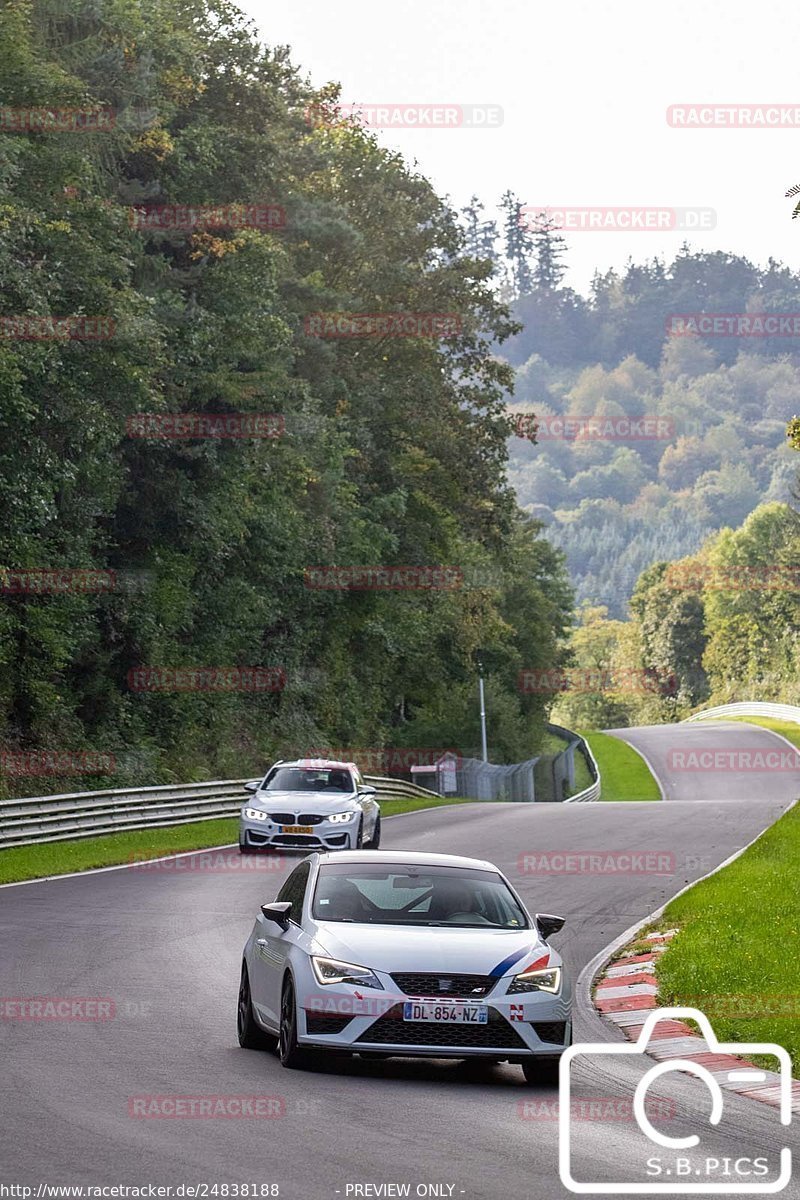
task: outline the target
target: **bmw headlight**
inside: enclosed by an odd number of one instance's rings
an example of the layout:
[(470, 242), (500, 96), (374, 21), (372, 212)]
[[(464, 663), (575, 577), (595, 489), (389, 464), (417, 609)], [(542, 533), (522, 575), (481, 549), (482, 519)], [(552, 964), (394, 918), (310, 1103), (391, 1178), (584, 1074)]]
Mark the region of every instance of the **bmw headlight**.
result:
[(333, 823), (343, 823), (351, 821), (355, 815), (355, 811), (349, 811), (347, 812), (340, 812), (329, 815), (328, 819)]
[(244, 808), (244, 815), (245, 819), (263, 821), (269, 820), (269, 814), (257, 809), (249, 808)]
[(323, 985), (345, 983), (382, 990), (383, 986), (373, 971), (365, 967), (325, 957), (312, 956), (311, 960), (314, 973), (318, 982)]
[(508, 994), (516, 994), (524, 992), (540, 991), (555, 994), (561, 989), (561, 967), (553, 967), (528, 972), (524, 972), (516, 976), (508, 990)]

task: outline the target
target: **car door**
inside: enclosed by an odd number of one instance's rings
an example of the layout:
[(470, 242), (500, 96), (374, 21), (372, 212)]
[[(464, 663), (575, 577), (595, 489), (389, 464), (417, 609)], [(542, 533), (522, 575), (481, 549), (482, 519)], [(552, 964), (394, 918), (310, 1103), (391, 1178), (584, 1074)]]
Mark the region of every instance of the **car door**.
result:
[(302, 862), (291, 872), (276, 898), (277, 902), (288, 902), (292, 904), (292, 912), (286, 929), (267, 919), (260, 912), (257, 918), (258, 927), (254, 947), (255, 978), (251, 982), (251, 990), (254, 1004), (262, 1022), (272, 1027), (277, 1027), (279, 1021), (280, 995), (286, 964), (293, 946), (305, 939), (300, 927), (304, 900), (310, 872), (310, 863)]

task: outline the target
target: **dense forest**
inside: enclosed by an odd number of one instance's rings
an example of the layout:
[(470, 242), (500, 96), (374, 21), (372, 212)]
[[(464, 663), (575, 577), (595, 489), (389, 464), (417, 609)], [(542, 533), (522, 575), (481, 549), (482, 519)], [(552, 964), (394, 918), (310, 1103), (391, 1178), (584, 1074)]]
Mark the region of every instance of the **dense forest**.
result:
[[(6, 794), (242, 774), (274, 756), (326, 747), (477, 746), (476, 661), (480, 654), (487, 674), (492, 745), (499, 759), (527, 758), (540, 740), (547, 698), (517, 690), (519, 669), (557, 664), (573, 604), (561, 557), (518, 505), (507, 478), (508, 402), (514, 372), (495, 352), (519, 329), (457, 217), (426, 181), (354, 122), (337, 117), (335, 85), (315, 90), (298, 76), (285, 48), (265, 49), (236, 8), (220, 0), (8, 0), (0, 17), (0, 457), (0, 733)], [(366, 336), (318, 337), (318, 313), (423, 314), (416, 336), (395, 336), (377, 321)], [(415, 567), (422, 584), (315, 586), (317, 567)], [(18, 766), (61, 751), (103, 753), (104, 774), (71, 778), (69, 770)], [(45, 572), (78, 572), (83, 582), (56, 586)]]
[(547, 525), (550, 541), (564, 551), (579, 600), (607, 606), (614, 618), (625, 618), (636, 579), (654, 560), (678, 558), (697, 551), (708, 537), (726, 527), (739, 525), (761, 502), (789, 502), (797, 471), (785, 435), (787, 422), (800, 408), (800, 336), (764, 336), (754, 321), (750, 336), (697, 335), (679, 320), (682, 314), (800, 313), (800, 274), (772, 260), (763, 269), (734, 254), (694, 252), (684, 244), (670, 264), (659, 259), (596, 275), (586, 298), (564, 285), (568, 244), (545, 214), (527, 214), (519, 200), (507, 191), (499, 204), (504, 219), (498, 229), (476, 196), (460, 214), (470, 246), (492, 260), (499, 287), (523, 328), (499, 350), (517, 370), (515, 392), (509, 403), (517, 416), (516, 433), (510, 444), (511, 479), (522, 507)]

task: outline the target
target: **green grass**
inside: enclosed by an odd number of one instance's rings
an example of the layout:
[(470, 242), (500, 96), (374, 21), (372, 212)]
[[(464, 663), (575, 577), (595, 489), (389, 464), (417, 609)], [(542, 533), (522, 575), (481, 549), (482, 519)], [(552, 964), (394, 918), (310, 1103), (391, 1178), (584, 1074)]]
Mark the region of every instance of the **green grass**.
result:
[(655, 801), (661, 799), (659, 787), (643, 758), (628, 744), (613, 736), (595, 731), (580, 731), (590, 747), (599, 768), (601, 776), (601, 801)]
[[(13, 882), (130, 862), (143, 857), (154, 857), (234, 843), (238, 838), (238, 818), (225, 818), (170, 827), (135, 830), (83, 839), (36, 844), (0, 850), (0, 883)], [(413, 798), (382, 800), (381, 815), (386, 816), (449, 804), (474, 802), (458, 798), (417, 797)]]
[(734, 863), (668, 904), (659, 926), (681, 928), (659, 961), (657, 970), (660, 1004), (687, 1004), (706, 1012), (720, 1040), (775, 1042), (785, 1047), (792, 1058), (795, 1076), (800, 1072), (800, 898), (800, 806), (792, 808)]
[(575, 783), (573, 788), (568, 792), (568, 796), (572, 796), (589, 788), (593, 782), (586, 757), (580, 749), (576, 748), (574, 757), (575, 775)]

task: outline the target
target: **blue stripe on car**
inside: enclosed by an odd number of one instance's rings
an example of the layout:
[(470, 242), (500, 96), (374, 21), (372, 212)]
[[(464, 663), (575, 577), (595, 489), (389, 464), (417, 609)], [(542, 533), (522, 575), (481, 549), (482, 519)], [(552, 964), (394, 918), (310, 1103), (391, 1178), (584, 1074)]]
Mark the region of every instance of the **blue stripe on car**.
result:
[(513, 953), (494, 967), (489, 974), (493, 979), (501, 976), (524, 956), (532, 952), (532, 948), (525, 948)]

